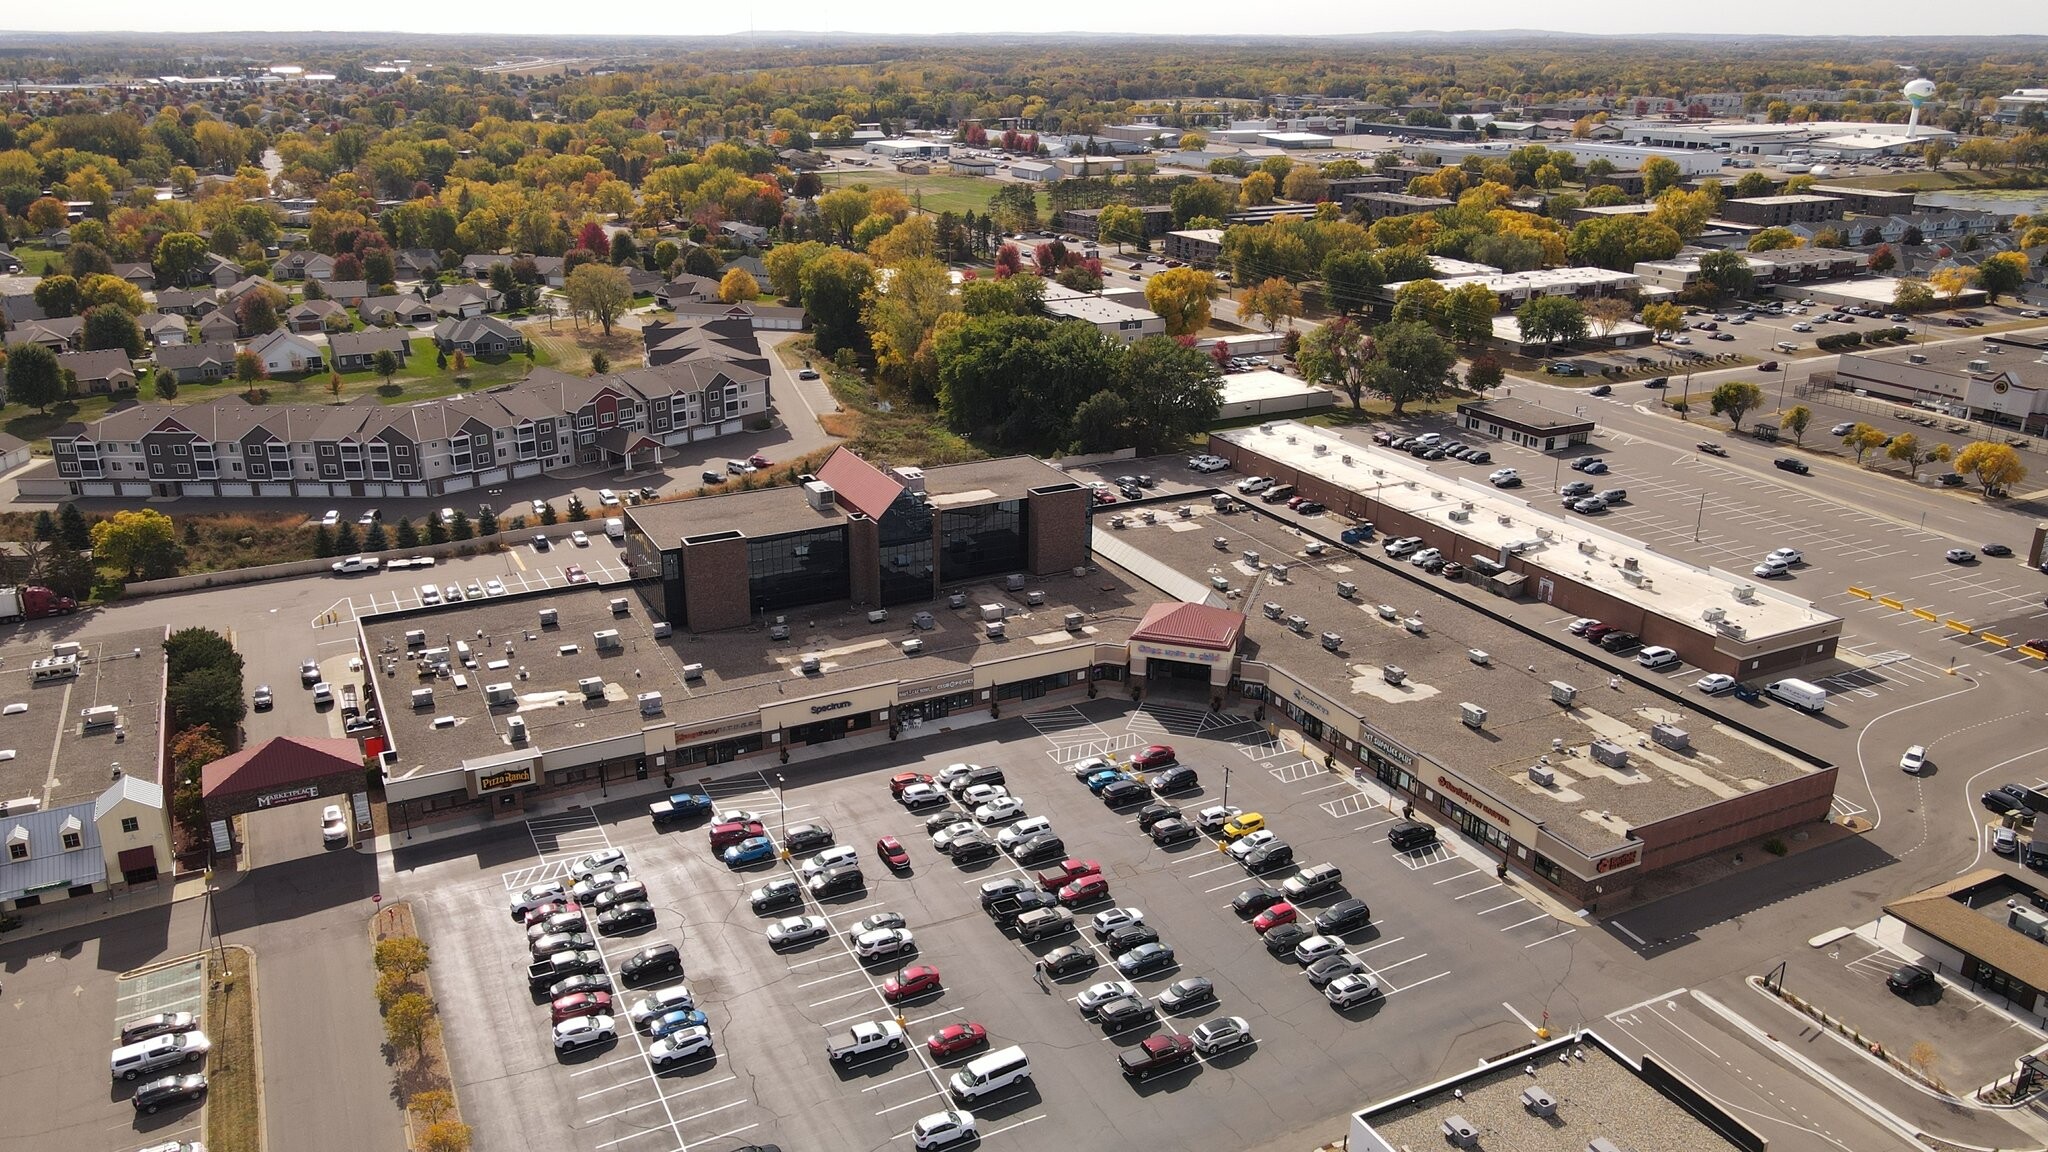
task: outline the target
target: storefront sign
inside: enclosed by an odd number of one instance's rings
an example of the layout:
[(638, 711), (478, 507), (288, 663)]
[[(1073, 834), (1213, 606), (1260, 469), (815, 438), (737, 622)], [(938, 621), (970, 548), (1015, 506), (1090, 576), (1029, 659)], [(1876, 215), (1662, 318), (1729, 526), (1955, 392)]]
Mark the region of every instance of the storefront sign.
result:
[(1413, 768), (1416, 754), (1368, 725), (1362, 725), (1361, 730), (1364, 741), (1367, 745), (1387, 759), (1406, 768)]
[(1636, 865), (1640, 859), (1640, 848), (1632, 848), (1620, 853), (1599, 859), (1595, 865), (1596, 871), (1603, 874)]
[(1494, 807), (1486, 800), (1445, 774), (1439, 773), (1435, 782), (1438, 790), (1456, 797), (1465, 803), (1466, 807), (1476, 809), (1498, 827), (1506, 830), (1511, 823), (1511, 818)]
[(1314, 695), (1300, 688), (1296, 688), (1291, 694), (1291, 700), (1306, 707), (1311, 711), (1322, 717), (1327, 718), (1331, 717), (1331, 709), (1327, 704)]
[(500, 771), (478, 777), (477, 786), (480, 793), (527, 785), (533, 783), (533, 769), (529, 766)]
[(319, 795), (319, 788), (315, 785), (307, 785), (259, 795), (256, 800), (257, 809), (266, 809), (273, 806), (291, 803), (314, 798)]
[(748, 717), (686, 731), (676, 730), (673, 735), (673, 744), (679, 747), (689, 743), (707, 738), (744, 732), (749, 734), (760, 730), (758, 717)]
[(818, 715), (848, 708), (852, 706), (852, 700), (842, 700), (828, 703), (812, 705), (809, 710), (811, 714)]
[(911, 701), (935, 695), (949, 694), (968, 690), (973, 687), (974, 677), (970, 671), (951, 676), (927, 680), (898, 687), (897, 696), (898, 701)]
[(1129, 646), (1132, 653), (1150, 659), (1159, 659), (1202, 664), (1216, 664), (1226, 659), (1229, 654), (1219, 650), (1161, 647), (1133, 640)]

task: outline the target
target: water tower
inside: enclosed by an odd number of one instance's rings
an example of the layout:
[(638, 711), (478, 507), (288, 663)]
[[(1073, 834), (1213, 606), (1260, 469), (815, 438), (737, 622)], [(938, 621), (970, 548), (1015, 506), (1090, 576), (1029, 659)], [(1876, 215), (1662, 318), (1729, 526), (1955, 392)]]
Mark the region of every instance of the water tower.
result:
[(1910, 140), (1915, 134), (1922, 107), (1925, 102), (1935, 94), (1936, 88), (1933, 82), (1925, 78), (1917, 78), (1904, 85), (1903, 93), (1911, 106), (1907, 135)]

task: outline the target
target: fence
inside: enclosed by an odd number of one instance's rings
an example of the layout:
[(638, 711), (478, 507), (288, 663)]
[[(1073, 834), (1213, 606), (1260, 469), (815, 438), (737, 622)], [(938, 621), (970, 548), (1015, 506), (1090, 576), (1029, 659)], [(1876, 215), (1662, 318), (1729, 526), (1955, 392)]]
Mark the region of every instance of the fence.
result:
[(1832, 373), (1816, 373), (1794, 388), (1801, 399), (1821, 394), (1828, 404), (1850, 411), (1916, 422), (1932, 417), (1938, 428), (1958, 437), (2008, 443), (2022, 451), (2048, 453), (2048, 445), (2038, 445), (2028, 438), (2015, 435), (2012, 428), (1999, 426), (1873, 395), (1861, 394)]

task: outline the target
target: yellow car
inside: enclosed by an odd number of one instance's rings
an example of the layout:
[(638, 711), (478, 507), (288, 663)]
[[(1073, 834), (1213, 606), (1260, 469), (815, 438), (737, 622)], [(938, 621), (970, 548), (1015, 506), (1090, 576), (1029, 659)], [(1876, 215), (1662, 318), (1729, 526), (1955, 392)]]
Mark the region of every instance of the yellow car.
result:
[(1263, 816), (1256, 812), (1249, 812), (1238, 815), (1223, 825), (1221, 834), (1226, 841), (1234, 841), (1264, 828), (1265, 824)]

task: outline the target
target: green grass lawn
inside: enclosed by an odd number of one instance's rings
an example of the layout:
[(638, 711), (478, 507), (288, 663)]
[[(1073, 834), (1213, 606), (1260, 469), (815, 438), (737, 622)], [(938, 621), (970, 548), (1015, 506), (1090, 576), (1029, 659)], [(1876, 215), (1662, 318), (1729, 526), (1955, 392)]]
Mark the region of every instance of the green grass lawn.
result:
[(62, 254), (39, 245), (29, 244), (12, 246), (11, 251), (23, 264), (23, 276), (40, 277), (48, 266), (56, 265), (61, 271)]
[(1950, 166), (1938, 172), (1914, 171), (1828, 177), (1824, 182), (1829, 184), (1878, 189), (1924, 191), (1999, 191), (2001, 181), (2016, 175), (2022, 177), (2026, 184), (2034, 188), (2048, 187), (2048, 169), (2000, 169), (1993, 171), (1970, 171)]
[[(863, 183), (871, 188), (899, 188), (918, 207), (929, 213), (974, 211), (978, 214), (988, 211), (989, 196), (1004, 184), (990, 178), (935, 173), (928, 175), (906, 175), (887, 168), (880, 170), (830, 173), (821, 175), (827, 188)], [(1041, 219), (1050, 215), (1050, 197), (1045, 191), (1036, 192)]]

